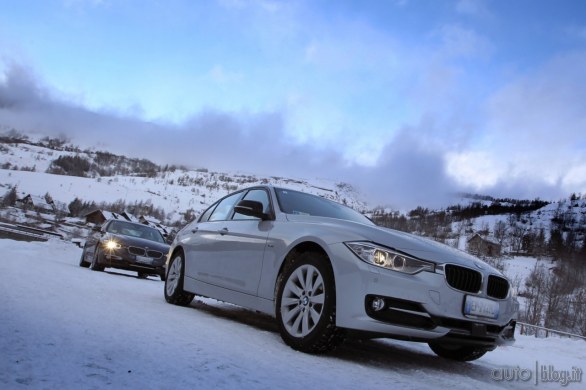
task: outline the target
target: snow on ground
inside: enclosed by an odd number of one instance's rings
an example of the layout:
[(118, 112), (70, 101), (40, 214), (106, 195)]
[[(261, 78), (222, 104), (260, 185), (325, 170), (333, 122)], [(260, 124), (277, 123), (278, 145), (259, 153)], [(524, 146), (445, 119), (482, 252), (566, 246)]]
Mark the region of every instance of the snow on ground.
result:
[[(328, 356), (313, 356), (293, 351), (282, 342), (272, 318), (210, 299), (199, 299), (186, 308), (168, 305), (162, 296), (164, 283), (154, 278), (139, 279), (132, 273), (115, 270), (95, 272), (77, 265), (82, 250), (70, 243), (59, 241), (28, 243), (2, 239), (0, 243), (0, 272), (3, 276), (0, 293), (0, 389), (38, 388), (83, 389), (117, 388), (172, 389), (239, 388), (266, 389), (271, 388), (294, 389), (320, 388), (353, 389), (438, 389), (519, 389), (538, 388), (562, 388), (560, 381), (543, 383), (542, 366), (552, 374), (566, 371), (576, 379), (578, 370), (586, 370), (586, 345), (584, 341), (554, 338), (542, 339), (519, 335), (515, 346), (500, 348), (471, 363), (456, 363), (436, 357), (426, 345), (388, 340), (350, 341)], [(566, 388), (585, 389), (585, 381), (569, 384)]]
[(512, 280), (516, 280), (516, 279), (524, 281), (536, 267), (542, 266), (548, 268), (552, 268), (557, 266), (557, 263), (552, 262), (550, 258), (544, 258), (538, 259), (534, 257), (526, 256), (513, 256), (505, 259), (504, 258), (505, 270), (504, 274)]

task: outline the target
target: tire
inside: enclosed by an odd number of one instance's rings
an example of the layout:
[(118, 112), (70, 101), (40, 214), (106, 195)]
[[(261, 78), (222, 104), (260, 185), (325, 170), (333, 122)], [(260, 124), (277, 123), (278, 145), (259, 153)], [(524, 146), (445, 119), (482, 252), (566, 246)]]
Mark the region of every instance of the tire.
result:
[(94, 255), (91, 263), (89, 267), (91, 270), (96, 271), (103, 271), (105, 267), (104, 266), (99, 264), (99, 259), (100, 259), (102, 255), (102, 251), (99, 247), (99, 242), (94, 252)]
[(480, 347), (469, 346), (449, 345), (434, 343), (429, 343), (429, 346), (432, 350), (435, 353), (439, 356), (447, 359), (464, 362), (471, 361), (478, 359), (484, 355), (488, 350), (484, 348)]
[(159, 277), (160, 277), (161, 281), (165, 281), (166, 279), (165, 273), (164, 272), (160, 274)]
[(148, 273), (138, 272), (137, 277), (140, 279), (145, 279), (147, 278), (149, 274)]
[(336, 306), (334, 276), (328, 259), (324, 254), (313, 252), (304, 252), (291, 259), (277, 280), (276, 315), (281, 336), (286, 344), (296, 350), (309, 353), (324, 353), (332, 350), (343, 341), (343, 331), (335, 326)]
[(180, 306), (186, 306), (190, 304), (195, 295), (184, 291), (184, 272), (185, 267), (183, 254), (181, 252), (177, 252), (170, 263), (169, 268), (165, 282), (164, 291), (165, 299), (168, 303)]
[(79, 263), (80, 268), (81, 267), (88, 268), (90, 264), (91, 263), (86, 262), (85, 260), (86, 252), (85, 248), (83, 248)]

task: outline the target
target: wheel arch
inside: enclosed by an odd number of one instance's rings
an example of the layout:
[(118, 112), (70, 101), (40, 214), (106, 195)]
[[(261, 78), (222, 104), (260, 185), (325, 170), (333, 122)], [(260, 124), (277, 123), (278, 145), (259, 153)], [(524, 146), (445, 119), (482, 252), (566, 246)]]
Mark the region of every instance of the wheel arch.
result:
[(185, 258), (185, 252), (182, 246), (177, 246), (173, 248), (172, 252), (169, 254), (165, 263), (165, 277), (167, 277), (169, 266), (171, 261), (178, 253), (182, 253), (184, 260)]
[[(345, 330), (336, 326), (336, 298), (337, 294), (334, 268), (332, 258), (324, 247), (313, 241), (303, 241), (295, 245), (288, 253), (280, 266), (275, 286), (273, 311), (278, 323), (280, 334), (286, 344), (296, 350), (311, 353), (324, 353), (335, 349), (337, 345), (343, 342), (345, 335)], [(283, 320), (283, 315), (280, 308), (291, 305), (281, 306), (281, 300), (284, 293), (284, 288), (297, 268), (308, 263), (310, 267), (317, 267), (323, 279), (322, 286), (323, 290), (321, 301), (316, 301), (314, 304), (323, 306), (318, 315), (319, 321), (313, 323), (306, 334), (297, 334), (299, 330), (291, 332), (290, 328), (296, 326), (289, 323), (291, 317), (287, 320)], [(286, 316), (303, 316), (299, 308), (297, 310), (288, 308)], [(312, 294), (303, 292), (303, 297), (311, 303)], [(303, 322), (310, 323), (306, 316)], [(294, 260), (300, 256), (299, 263)], [(297, 324), (300, 317), (294, 320)], [(309, 313), (304, 307), (303, 312)], [(313, 306), (309, 302), (309, 309)], [(300, 300), (298, 306), (302, 305)]]
[(279, 281), (279, 279), (287, 265), (292, 261), (292, 259), (303, 253), (308, 252), (315, 252), (324, 255), (327, 260), (327, 263), (332, 270), (332, 272), (334, 275), (334, 284), (335, 282), (335, 274), (333, 265), (331, 261), (331, 258), (326, 250), (318, 243), (314, 241), (303, 241), (298, 243), (292, 248), (289, 251), (282, 262), (276, 276), (274, 290), (274, 301), (276, 305), (277, 298), (277, 292)]

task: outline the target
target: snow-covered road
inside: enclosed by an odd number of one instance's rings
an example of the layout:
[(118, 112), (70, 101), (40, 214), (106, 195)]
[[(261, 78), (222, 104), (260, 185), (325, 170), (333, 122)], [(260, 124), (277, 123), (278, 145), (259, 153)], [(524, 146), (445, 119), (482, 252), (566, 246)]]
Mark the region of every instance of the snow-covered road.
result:
[[(539, 388), (563, 388), (559, 382), (543, 382), (541, 366), (552, 366), (555, 371), (586, 371), (586, 342), (563, 339), (538, 339), (517, 335), (518, 342), (513, 347), (501, 348), (472, 363), (455, 363), (436, 357), (426, 345), (388, 340), (350, 341), (328, 356), (312, 356), (294, 351), (282, 343), (272, 318), (210, 299), (200, 299), (185, 308), (167, 304), (163, 297), (163, 282), (155, 278), (139, 279), (133, 274), (115, 270), (96, 272), (77, 266), (81, 249), (62, 241), (28, 243), (2, 239), (0, 245), (0, 389), (38, 388), (59, 389), (136, 388), (147, 389), (205, 389), (209, 388), (300, 389), (324, 388), (352, 389), (460, 389), (535, 388), (536, 379)], [(586, 389), (586, 379), (579, 383), (569, 383), (566, 388)], [(522, 374), (509, 380), (498, 380), (499, 374)]]

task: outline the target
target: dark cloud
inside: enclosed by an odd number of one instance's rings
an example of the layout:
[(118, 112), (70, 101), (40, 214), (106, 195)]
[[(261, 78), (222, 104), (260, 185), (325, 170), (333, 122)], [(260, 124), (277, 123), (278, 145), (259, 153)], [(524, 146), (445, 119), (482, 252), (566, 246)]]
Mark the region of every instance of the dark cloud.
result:
[(444, 205), (457, 191), (455, 184), (446, 174), (445, 164), (443, 156), (444, 151), (437, 145), (428, 145), (426, 140), (421, 139), (422, 135), (416, 128), (405, 128), (384, 148), (381, 159), (375, 167), (364, 170), (364, 174), (359, 180), (363, 188), (367, 189), (374, 199), (381, 204), (390, 203), (393, 207), (412, 208), (421, 205), (428, 207), (436, 207)]
[(58, 98), (48, 93), (39, 81), (25, 68), (11, 66), (5, 73), (4, 82), (0, 81), (0, 124), (25, 132), (33, 132), (55, 136), (65, 136), (85, 147), (94, 147), (137, 157), (145, 157), (159, 163), (171, 163), (182, 164), (192, 167), (206, 167), (216, 170), (238, 170), (275, 175), (294, 175), (300, 177), (328, 177), (333, 168), (343, 165), (343, 161), (335, 150), (307, 144), (295, 144), (286, 134), (283, 115), (279, 112), (249, 114), (245, 113), (227, 113), (211, 110), (204, 111), (192, 117), (180, 125), (146, 122), (135, 117), (114, 112), (93, 111), (73, 102)]
[[(439, 207), (448, 205), (458, 191), (472, 191), (457, 185), (447, 174), (444, 156), (447, 151), (446, 143), (432, 141), (429, 123), (424, 123), (419, 127), (405, 127), (385, 146), (377, 164), (370, 167), (349, 164), (332, 145), (300, 144), (290, 139), (286, 131), (285, 114), (277, 111), (262, 113), (228, 113), (211, 110), (203, 111), (180, 124), (149, 123), (132, 116), (114, 112), (94, 111), (63, 98), (55, 98), (27, 68), (12, 66), (6, 70), (3, 81), (0, 76), (0, 125), (13, 128), (26, 133), (38, 133), (54, 136), (66, 136), (78, 145), (130, 156), (150, 159), (160, 164), (172, 163), (218, 170), (242, 171), (264, 175), (284, 176), (309, 179), (320, 178), (346, 182), (356, 186), (372, 205), (381, 205), (406, 210), (421, 205), (427, 207)], [(553, 194), (555, 186), (537, 188), (534, 182), (520, 180), (514, 183), (501, 182), (490, 191), (490, 195), (533, 197), (528, 193)]]

